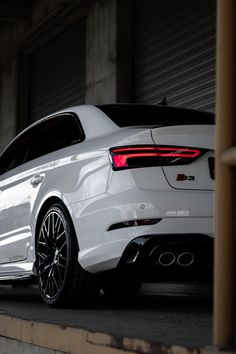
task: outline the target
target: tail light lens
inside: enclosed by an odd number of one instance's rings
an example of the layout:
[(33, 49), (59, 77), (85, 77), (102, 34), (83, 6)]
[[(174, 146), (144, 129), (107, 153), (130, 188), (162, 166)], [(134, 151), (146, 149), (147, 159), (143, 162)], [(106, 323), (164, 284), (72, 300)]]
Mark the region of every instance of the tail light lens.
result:
[(146, 145), (144, 146), (138, 146), (116, 147), (110, 149), (110, 155), (112, 163), (113, 169), (117, 170), (133, 168), (138, 168), (156, 166), (179, 165), (187, 164), (191, 163), (198, 158), (204, 154), (208, 150), (204, 149), (174, 146), (158, 146)]

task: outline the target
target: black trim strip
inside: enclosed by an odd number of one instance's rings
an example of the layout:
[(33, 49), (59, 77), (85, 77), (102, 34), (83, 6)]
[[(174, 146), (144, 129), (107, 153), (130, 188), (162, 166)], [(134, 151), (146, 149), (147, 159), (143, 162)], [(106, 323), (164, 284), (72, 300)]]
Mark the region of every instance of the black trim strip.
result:
[(161, 218), (156, 218), (154, 219), (139, 219), (126, 221), (118, 223), (113, 224), (106, 230), (108, 231), (112, 231), (118, 229), (130, 227), (137, 226), (153, 225), (158, 223), (163, 219)]

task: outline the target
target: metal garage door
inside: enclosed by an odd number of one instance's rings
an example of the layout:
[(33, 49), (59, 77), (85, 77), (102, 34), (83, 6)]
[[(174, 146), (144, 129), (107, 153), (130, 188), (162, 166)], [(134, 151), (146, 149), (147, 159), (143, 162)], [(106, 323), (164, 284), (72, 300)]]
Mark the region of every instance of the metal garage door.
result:
[(196, 1), (182, 0), (175, 1), (169, 0), (135, 0), (134, 25), (134, 35), (135, 39), (134, 50), (134, 100), (137, 102), (152, 103), (156, 104), (166, 95), (168, 103), (172, 105), (205, 110), (214, 111), (215, 105), (215, 32), (216, 28), (215, 21), (216, 15), (215, 0), (200, 0)]
[(62, 108), (76, 104), (84, 103), (85, 99), (85, 21), (83, 20), (69, 28), (45, 45), (32, 55), (31, 69), (30, 108), (30, 120), (34, 121), (45, 115)]

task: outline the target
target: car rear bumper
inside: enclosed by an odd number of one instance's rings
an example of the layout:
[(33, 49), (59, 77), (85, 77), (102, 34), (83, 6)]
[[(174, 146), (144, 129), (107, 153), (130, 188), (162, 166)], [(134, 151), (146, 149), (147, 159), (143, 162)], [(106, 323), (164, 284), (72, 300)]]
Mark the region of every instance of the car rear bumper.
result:
[[(175, 264), (180, 253), (188, 252), (194, 245), (194, 262), (201, 257), (201, 251), (203, 255), (209, 251), (208, 244), (213, 243), (213, 236), (212, 232), (213, 226), (213, 218), (164, 218), (158, 224), (147, 226), (136, 226), (119, 229), (105, 233), (101, 243), (88, 249), (79, 251), (79, 261), (83, 268), (93, 273), (109, 270), (118, 267), (125, 268), (129, 265), (133, 268), (139, 268), (142, 263), (145, 269), (149, 261), (140, 262), (146, 258), (146, 253), (149, 252), (149, 246), (154, 248), (160, 245), (160, 250), (164, 249), (165, 245), (169, 247), (169, 243), (177, 245), (173, 248), (180, 248), (179, 253), (175, 253)], [(140, 244), (140, 251), (138, 255), (134, 255), (135, 261), (126, 259), (128, 254), (133, 250), (134, 245)], [(165, 274), (167, 269), (176, 272), (185, 270), (188, 268), (183, 266), (175, 267), (162, 267)], [(180, 247), (183, 244), (187, 244), (188, 248)], [(145, 250), (148, 245), (148, 251)], [(209, 254), (209, 259), (212, 257)]]
[(155, 282), (159, 281), (163, 282), (205, 282), (213, 279), (213, 238), (202, 234), (181, 235), (175, 234), (167, 235), (152, 235), (139, 237), (131, 241), (125, 249), (118, 263), (117, 268), (125, 277), (128, 273), (133, 278), (137, 277), (142, 282)]
[[(177, 237), (185, 236), (192, 240), (192, 235), (199, 234), (213, 238), (213, 218), (212, 214), (213, 204), (213, 192), (209, 191), (178, 191), (171, 189), (163, 191), (144, 191), (132, 186), (124, 191), (113, 194), (107, 193), (81, 202), (70, 204), (70, 210), (76, 233), (80, 250), (78, 255), (78, 259), (82, 267), (88, 271), (94, 273), (116, 268), (125, 249), (130, 242), (136, 238), (146, 236), (153, 235), (153, 238), (158, 238), (160, 234), (165, 239), (171, 234)], [(138, 220), (153, 220), (157, 223), (144, 224), (134, 222)]]

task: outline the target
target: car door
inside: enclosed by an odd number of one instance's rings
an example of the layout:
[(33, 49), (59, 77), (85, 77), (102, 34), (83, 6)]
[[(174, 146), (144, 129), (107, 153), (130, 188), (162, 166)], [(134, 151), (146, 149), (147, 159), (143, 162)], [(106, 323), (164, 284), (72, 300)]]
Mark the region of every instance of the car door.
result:
[[(0, 207), (2, 204), (1, 200), (2, 202), (2, 195), (1, 197), (3, 189), (3, 184), (1, 180), (1, 175), (0, 178)], [(1, 222), (0, 224), (0, 229), (1, 227)]]
[(12, 143), (5, 151), (0, 158), (0, 188), (1, 192), (0, 203), (0, 264), (24, 260), (27, 256), (27, 250), (29, 242), (30, 232), (29, 221), (28, 223), (31, 204), (31, 190), (30, 179), (32, 176), (25, 169), (24, 162), (30, 144), (30, 140), (28, 134), (23, 134)]
[(28, 250), (32, 233), (31, 229), (32, 221), (32, 212), (43, 184), (47, 186), (47, 180), (54, 165), (54, 156), (53, 152), (82, 141), (84, 137), (78, 122), (74, 115), (65, 113), (50, 117), (36, 124), (21, 135), (13, 142), (0, 159), (0, 183), (2, 183), (2, 188), (0, 210), (0, 264), (12, 262), (21, 261), (27, 258)]

